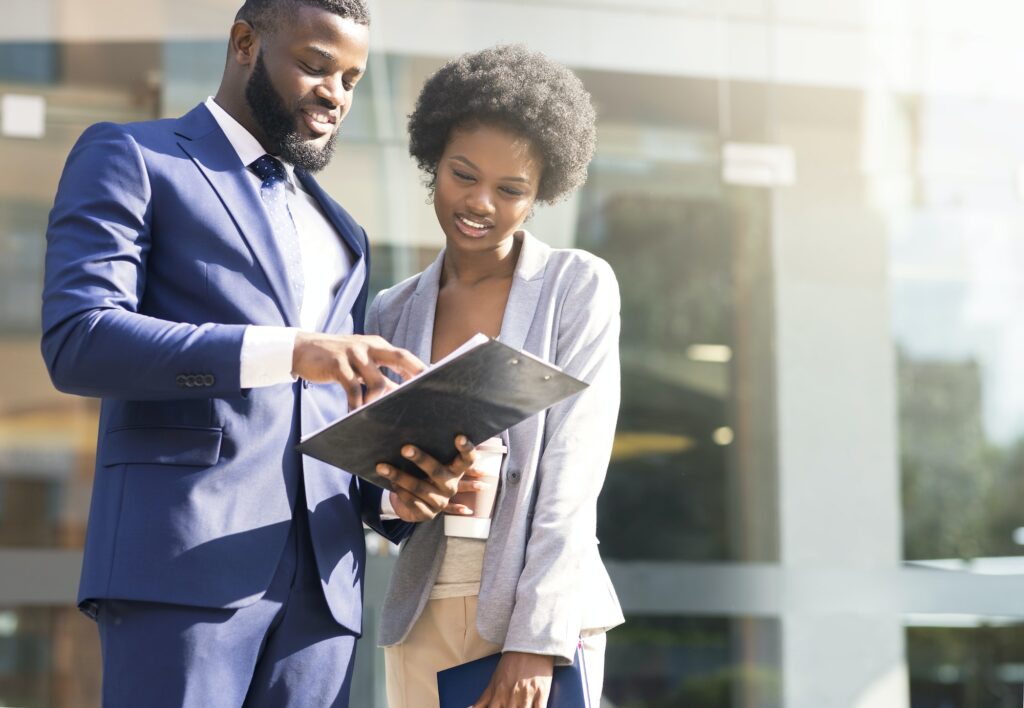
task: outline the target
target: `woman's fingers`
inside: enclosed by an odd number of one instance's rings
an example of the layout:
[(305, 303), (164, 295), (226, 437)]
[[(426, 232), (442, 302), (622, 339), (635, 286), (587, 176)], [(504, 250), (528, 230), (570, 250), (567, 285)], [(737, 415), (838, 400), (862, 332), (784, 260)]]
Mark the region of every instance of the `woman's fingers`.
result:
[(398, 515), (405, 520), (418, 521), (431, 519), (442, 511), (464, 515), (471, 514), (473, 509), (461, 504), (450, 504), (450, 498), (459, 492), (475, 492), (487, 489), (491, 483), (480, 481), (485, 475), (471, 468), (476, 456), (474, 446), (465, 435), (459, 435), (454, 439), (458, 454), (451, 464), (447, 465), (441, 463), (431, 455), (413, 445), (403, 445), (400, 454), (423, 471), (423, 476), (418, 476), (384, 463), (377, 464), (376, 472), (390, 481), (394, 492), (400, 495), (405, 509)]

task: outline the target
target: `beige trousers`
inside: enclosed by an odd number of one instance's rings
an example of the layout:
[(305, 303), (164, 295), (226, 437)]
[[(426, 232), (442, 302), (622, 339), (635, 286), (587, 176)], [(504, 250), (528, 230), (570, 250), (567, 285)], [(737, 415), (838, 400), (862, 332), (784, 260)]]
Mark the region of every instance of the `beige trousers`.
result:
[[(430, 599), (404, 642), (385, 648), (385, 658), (388, 708), (438, 708), (439, 702), (436, 675), (439, 671), (501, 651), (501, 646), (490, 643), (480, 637), (476, 629), (477, 596)], [(603, 675), (606, 634), (600, 634), (584, 637), (584, 652), (592, 706), (599, 707)]]

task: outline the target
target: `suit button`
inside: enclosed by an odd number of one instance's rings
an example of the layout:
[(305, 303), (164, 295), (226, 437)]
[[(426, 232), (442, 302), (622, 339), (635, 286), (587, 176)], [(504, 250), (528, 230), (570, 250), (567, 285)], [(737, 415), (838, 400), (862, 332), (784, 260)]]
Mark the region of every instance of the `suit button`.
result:
[(209, 374), (203, 376), (203, 384), (208, 387), (214, 385), (215, 379), (213, 375)]
[(514, 484), (520, 482), (521, 472), (517, 470), (513, 470), (508, 472), (507, 476), (508, 482)]
[(184, 374), (179, 374), (176, 378), (176, 384), (180, 387), (186, 387), (186, 378)]

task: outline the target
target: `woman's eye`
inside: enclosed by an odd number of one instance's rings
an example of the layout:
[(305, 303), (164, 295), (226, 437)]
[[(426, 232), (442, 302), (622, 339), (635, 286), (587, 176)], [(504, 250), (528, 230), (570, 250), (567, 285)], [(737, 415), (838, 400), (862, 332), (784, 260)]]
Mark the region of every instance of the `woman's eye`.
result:
[(470, 174), (457, 170), (453, 170), (453, 174), (459, 179), (465, 181), (470, 181), (474, 178)]
[(507, 187), (501, 187), (500, 189), (505, 193), (511, 196), (518, 197), (523, 196), (524, 193), (521, 191), (513, 188)]

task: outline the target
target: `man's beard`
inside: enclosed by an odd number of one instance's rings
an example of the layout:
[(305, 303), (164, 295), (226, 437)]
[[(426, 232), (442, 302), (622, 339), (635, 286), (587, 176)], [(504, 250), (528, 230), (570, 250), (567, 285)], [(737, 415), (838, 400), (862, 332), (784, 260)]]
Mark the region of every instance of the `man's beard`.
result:
[(326, 144), (318, 148), (297, 132), (295, 114), (289, 112), (283, 99), (273, 86), (264, 63), (261, 50), (246, 86), (245, 97), (256, 123), (273, 146), (277, 148), (279, 158), (307, 172), (318, 172), (329, 163), (334, 153), (337, 131), (331, 134)]

